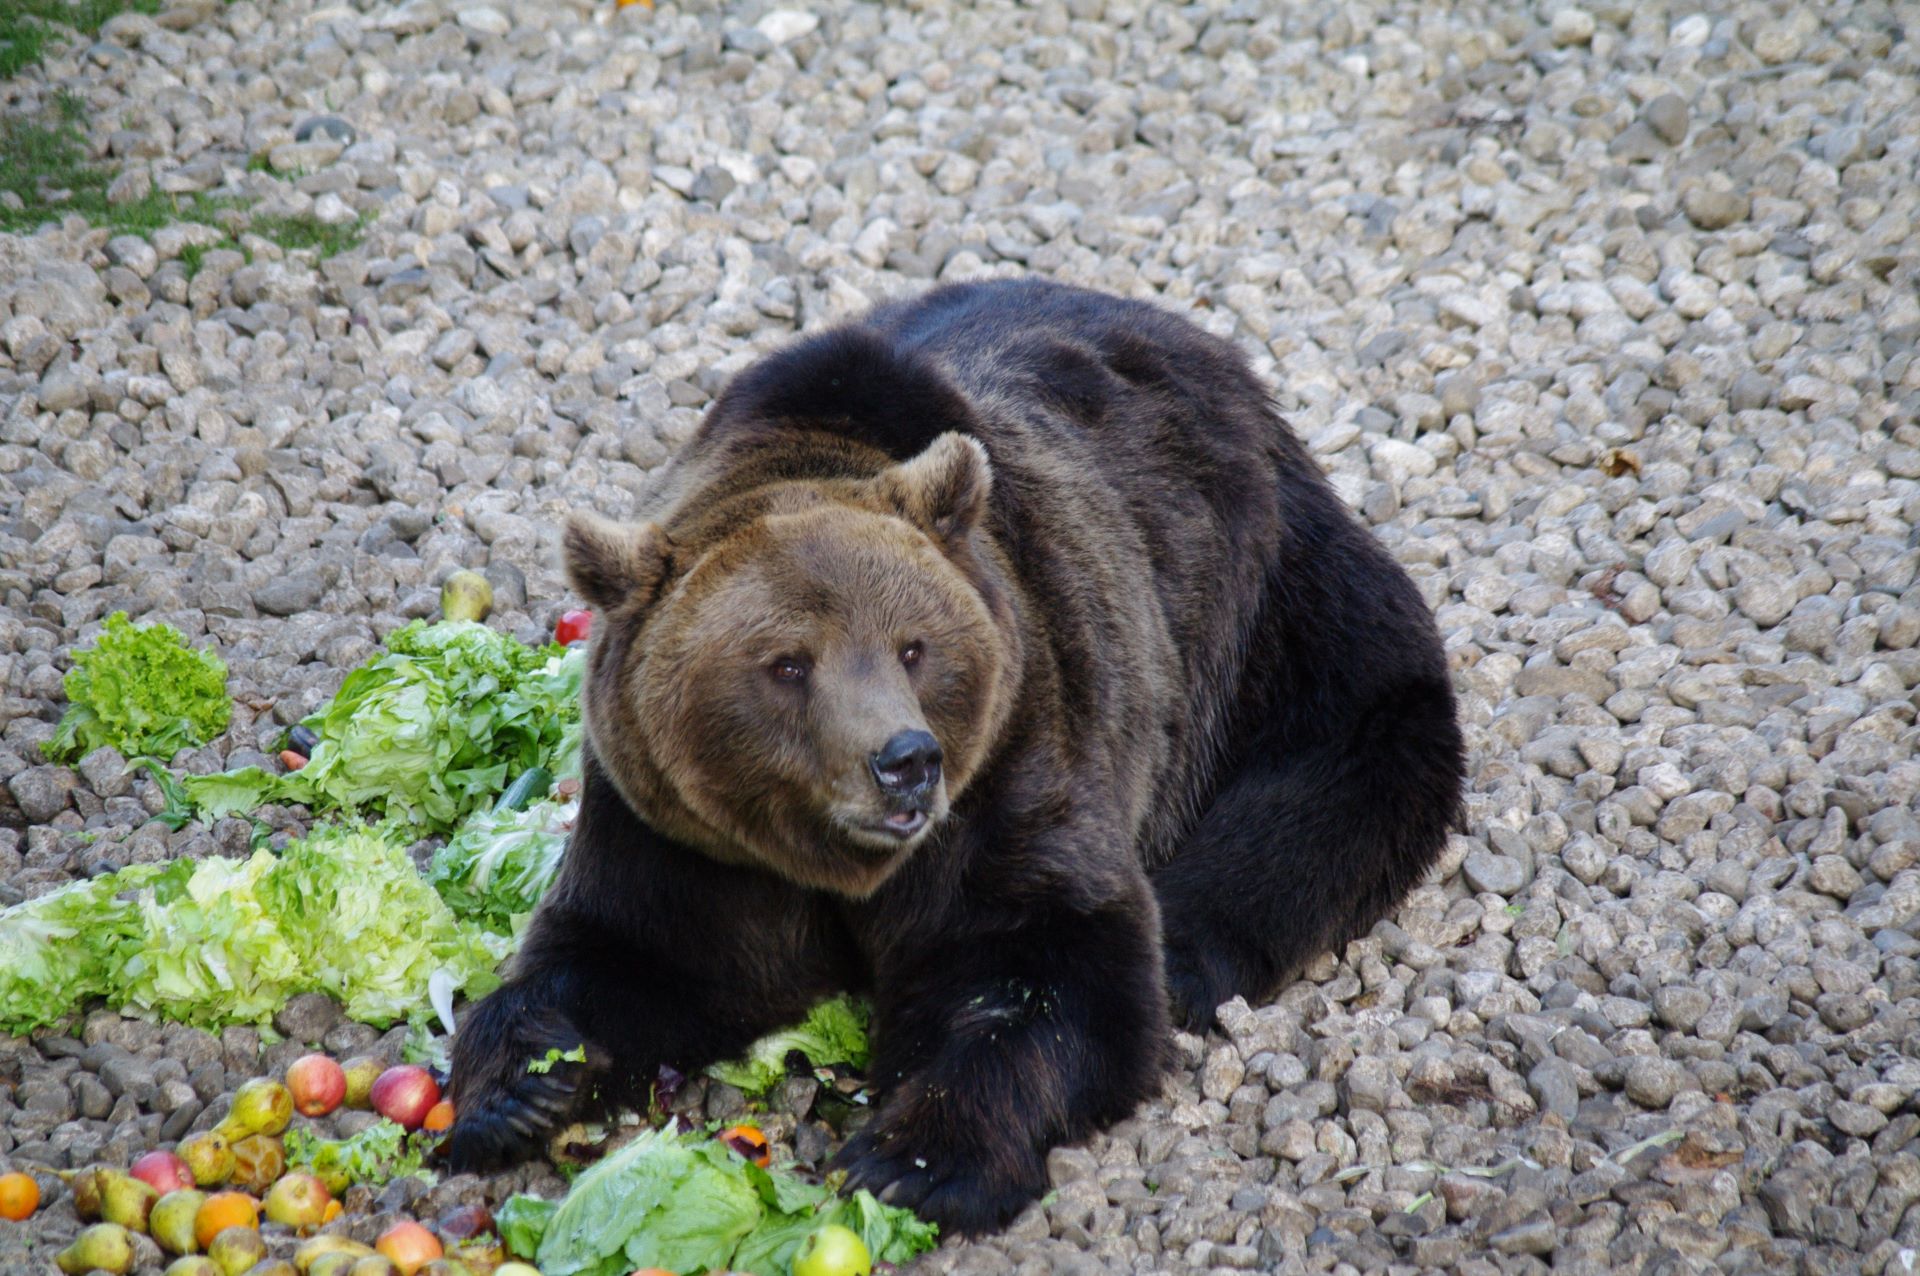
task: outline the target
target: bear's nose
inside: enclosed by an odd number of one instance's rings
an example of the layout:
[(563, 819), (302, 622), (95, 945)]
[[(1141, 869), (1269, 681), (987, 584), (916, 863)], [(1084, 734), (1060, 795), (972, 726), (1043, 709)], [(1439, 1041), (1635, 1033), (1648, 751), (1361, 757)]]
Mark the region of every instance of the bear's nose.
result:
[(931, 734), (923, 730), (906, 730), (895, 734), (882, 748), (870, 757), (870, 766), (881, 789), (890, 795), (903, 796), (915, 794), (930, 788), (938, 781), (942, 754), (939, 744)]

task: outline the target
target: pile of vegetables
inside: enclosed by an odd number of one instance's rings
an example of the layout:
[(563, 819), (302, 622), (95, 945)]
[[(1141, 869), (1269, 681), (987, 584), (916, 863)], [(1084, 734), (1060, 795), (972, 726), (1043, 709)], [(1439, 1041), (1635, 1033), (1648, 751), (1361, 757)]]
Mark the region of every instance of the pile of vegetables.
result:
[(350, 674), (332, 701), (299, 724), (318, 738), (301, 769), (276, 775), (256, 766), (182, 780), (186, 796), (201, 817), (212, 820), (274, 802), (303, 804), (317, 811), (403, 821), (418, 837), (450, 833), (471, 813), (491, 806), (512, 778), (539, 766), (559, 776), (577, 772), (581, 733), (579, 702), (585, 650), (551, 645), (535, 649), (474, 621), (414, 622), (390, 635), (385, 651)]
[(761, 1167), (719, 1141), (667, 1131), (646, 1131), (580, 1175), (558, 1206), (529, 1197), (512, 1197), (501, 1209), (502, 1234), (516, 1252), (533, 1253), (544, 1276), (622, 1276), (639, 1267), (680, 1272), (727, 1270), (787, 1276), (802, 1245), (816, 1232), (834, 1224), (854, 1231), (872, 1258), (897, 1264), (935, 1246), (935, 1229), (906, 1210), (882, 1205), (864, 1190), (844, 1198), (784, 1170)]
[[(211, 776), (171, 776), (153, 762), (216, 737), (230, 720), (223, 664), (165, 625), (133, 627), (117, 612), (66, 679), (71, 707), (46, 752), (67, 762), (105, 744), (149, 765), (169, 799), (161, 819), (217, 818), (281, 801), (347, 817), (273, 853), (130, 866), (0, 912), (0, 1033), (19, 1034), (64, 1021), (95, 997), (125, 1013), (210, 1027), (270, 1021), (293, 995), (321, 991), (339, 1000), (353, 1019), (382, 1026), (408, 1018), (420, 1034), (430, 999), (450, 1028), (452, 991), (482, 996), (557, 869), (578, 809), (585, 612), (567, 612), (551, 645), (533, 649), (480, 624), (491, 600), (484, 579), (466, 571), (442, 595), (448, 620), (407, 625), (292, 732), (285, 774), (250, 767)], [(442, 1275), (542, 1276), (507, 1254), (538, 1261), (546, 1276), (623, 1276), (634, 1268), (686, 1272), (723, 1269), (777, 1276), (865, 1276), (875, 1260), (898, 1264), (935, 1245), (935, 1227), (862, 1191), (846, 1198), (770, 1164), (765, 1137), (748, 1125), (708, 1138), (668, 1128), (643, 1132), (580, 1175), (562, 1202), (517, 1195), (492, 1214), (467, 1206), (429, 1227), (403, 1219), (371, 1247), (321, 1234), (294, 1258), (301, 1276), (408, 1276), (431, 1260)], [(258, 1196), (271, 1222), (306, 1233), (341, 1212), (340, 1192), (425, 1172), (423, 1158), (454, 1117), (428, 1069), (306, 1056), (280, 1082), (249, 1081), (222, 1127), (139, 1159), (130, 1175), (95, 1167), (74, 1177), (76, 1204), (91, 1225), (57, 1261), (63, 1271), (128, 1270), (131, 1231), (148, 1231), (176, 1258), (171, 1276), (238, 1271), (261, 1247)], [(867, 1064), (867, 1004), (843, 996), (708, 1074), (755, 1096), (778, 1083), (796, 1051), (816, 1070)], [(345, 1139), (287, 1126), (292, 1112), (320, 1117), (344, 1102), (383, 1114)], [(0, 1187), (7, 1217), (23, 1217), (39, 1205), (11, 1175)], [(405, 849), (415, 838), (449, 835), (422, 878)]]
[(170, 757), (181, 748), (202, 746), (228, 728), (232, 707), (225, 691), (226, 665), (212, 651), (191, 649), (180, 632), (167, 625), (133, 626), (124, 612), (115, 612), (107, 618), (94, 646), (76, 654), (63, 684), (70, 706), (42, 751), (51, 761), (71, 764), (97, 748), (112, 746), (128, 757)]
[(459, 921), (415, 869), (391, 829), (331, 825), (289, 845), (283, 854), (135, 865), (0, 911), (0, 1031), (19, 1034), (62, 1021), (93, 996), (126, 1013), (216, 1028), (235, 1022), (265, 1024), (297, 993), (325, 992), (343, 1003), (351, 1017), (381, 1026), (406, 1017), (424, 1005), (429, 977), (443, 969), (454, 986), (477, 996), (498, 985), (494, 969), (509, 947), (498, 935)]

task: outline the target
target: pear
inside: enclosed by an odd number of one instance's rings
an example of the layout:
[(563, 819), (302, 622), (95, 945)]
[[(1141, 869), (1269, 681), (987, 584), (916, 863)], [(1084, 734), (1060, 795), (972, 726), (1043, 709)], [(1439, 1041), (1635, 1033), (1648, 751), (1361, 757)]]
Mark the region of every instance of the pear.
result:
[(56, 1263), (67, 1276), (77, 1276), (96, 1269), (119, 1275), (128, 1271), (133, 1262), (133, 1248), (130, 1235), (124, 1227), (111, 1222), (93, 1224), (83, 1230), (70, 1245), (57, 1256)]
[(101, 1167), (90, 1166), (72, 1174), (67, 1180), (72, 1194), (76, 1213), (82, 1221), (98, 1221), (101, 1216)]
[(306, 1272), (322, 1258), (337, 1254), (346, 1256), (355, 1261), (375, 1253), (372, 1247), (343, 1235), (331, 1233), (323, 1233), (302, 1241), (292, 1258), (295, 1266), (300, 1272)]
[(542, 1276), (538, 1269), (527, 1263), (516, 1261), (510, 1261), (495, 1269), (494, 1276)]
[(318, 1256), (306, 1270), (306, 1276), (349, 1276), (359, 1257), (344, 1251), (333, 1251)]
[(253, 1135), (238, 1140), (233, 1145), (235, 1167), (231, 1183), (235, 1187), (257, 1197), (264, 1197), (275, 1182), (286, 1172), (286, 1161), (282, 1141), (274, 1136)]
[(231, 1141), (218, 1131), (209, 1130), (184, 1141), (179, 1145), (178, 1153), (187, 1163), (198, 1185), (204, 1187), (217, 1186), (225, 1183), (234, 1172), (235, 1164)]
[(264, 1078), (257, 1078), (244, 1083), (236, 1093), (227, 1116), (219, 1127), (229, 1132), (229, 1138), (243, 1138), (249, 1135), (275, 1136), (285, 1130), (292, 1119), (294, 1107), (292, 1094), (282, 1082)]
[(491, 585), (484, 576), (468, 568), (453, 573), (442, 586), (440, 598), (444, 619), (451, 620), (483, 621), (487, 615), (493, 602), (493, 591)]
[(264, 1259), (244, 1271), (244, 1276), (299, 1276), (292, 1263), (284, 1259)]
[(359, 1056), (347, 1061), (343, 1066), (346, 1079), (345, 1105), (351, 1108), (367, 1110), (372, 1108), (371, 1090), (374, 1083), (385, 1069), (385, 1065), (378, 1059), (366, 1056)]
[(207, 1193), (194, 1189), (182, 1189), (164, 1195), (154, 1203), (148, 1219), (148, 1232), (169, 1253), (182, 1256), (192, 1255), (197, 1248), (195, 1221), (200, 1207), (207, 1198)]
[(376, 1254), (359, 1259), (355, 1264), (349, 1276), (398, 1276), (398, 1268), (384, 1256)]
[(104, 1170), (98, 1175), (101, 1197), (101, 1218), (107, 1222), (117, 1224), (132, 1232), (147, 1232), (151, 1209), (159, 1198), (159, 1193), (148, 1183), (116, 1170)]
[(164, 1276), (223, 1276), (220, 1267), (209, 1258), (203, 1255), (187, 1255), (178, 1258), (165, 1269)]
[(208, 1249), (208, 1256), (218, 1264), (224, 1276), (238, 1276), (266, 1258), (266, 1244), (260, 1233), (252, 1228), (235, 1226), (223, 1229), (214, 1238)]

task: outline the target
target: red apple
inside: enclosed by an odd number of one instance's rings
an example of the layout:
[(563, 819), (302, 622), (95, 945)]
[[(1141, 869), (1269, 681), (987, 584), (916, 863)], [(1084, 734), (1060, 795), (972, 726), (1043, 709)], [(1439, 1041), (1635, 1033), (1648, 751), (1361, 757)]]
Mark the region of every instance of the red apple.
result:
[(369, 1095), (375, 1111), (411, 1132), (420, 1128), (440, 1096), (439, 1087), (426, 1068), (415, 1065), (400, 1065), (388, 1069), (376, 1079)]
[(557, 623), (555, 631), (555, 641), (564, 646), (587, 638), (591, 627), (592, 611), (577, 609), (565, 612)]
[(308, 1117), (324, 1116), (336, 1109), (346, 1096), (347, 1078), (341, 1065), (324, 1054), (315, 1053), (302, 1056), (287, 1068), (286, 1084), (293, 1097), (296, 1111)]
[(194, 1175), (185, 1160), (173, 1152), (164, 1150), (155, 1150), (136, 1159), (130, 1169), (132, 1177), (144, 1181), (162, 1195), (179, 1190), (189, 1189), (196, 1186)]

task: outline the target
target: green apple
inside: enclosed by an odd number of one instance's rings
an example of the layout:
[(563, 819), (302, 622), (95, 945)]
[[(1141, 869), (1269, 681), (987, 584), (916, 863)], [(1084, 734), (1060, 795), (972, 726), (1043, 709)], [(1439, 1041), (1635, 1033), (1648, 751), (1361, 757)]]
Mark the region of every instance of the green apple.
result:
[(793, 1276), (870, 1276), (872, 1269), (872, 1256), (859, 1235), (843, 1225), (829, 1224), (811, 1233), (802, 1243), (793, 1261)]

